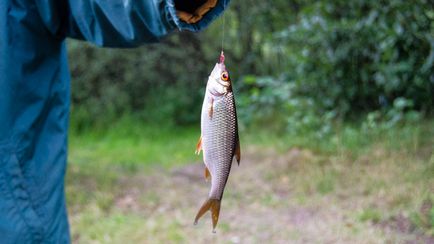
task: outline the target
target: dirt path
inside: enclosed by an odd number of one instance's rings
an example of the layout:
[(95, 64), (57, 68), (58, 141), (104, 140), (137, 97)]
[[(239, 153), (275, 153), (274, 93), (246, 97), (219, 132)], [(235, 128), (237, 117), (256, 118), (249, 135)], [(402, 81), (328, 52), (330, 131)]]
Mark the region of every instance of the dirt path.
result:
[[(294, 149), (282, 154), (273, 151), (251, 148), (244, 152), (240, 168), (234, 164), (226, 189), (222, 205), (219, 224), (216, 235), (211, 233), (212, 226), (209, 214), (205, 215), (197, 226), (193, 226), (193, 219), (198, 209), (208, 194), (209, 184), (203, 178), (204, 165), (200, 162), (170, 170), (156, 170), (146, 175), (138, 174), (120, 179), (122, 189), (115, 199), (115, 211), (141, 216), (147, 220), (144, 232), (151, 236), (137, 240), (144, 243), (152, 241), (160, 242), (213, 243), (424, 243), (434, 243), (434, 239), (422, 234), (413, 228), (407, 216), (398, 213), (395, 217), (376, 218), (360, 221), (360, 211), (378, 201), (381, 210), (382, 194), (374, 191), (369, 193), (364, 192), (366, 187), (358, 186), (358, 179), (334, 182), (331, 177), (328, 183), (328, 174), (341, 179), (347, 170), (364, 170), (359, 168), (349, 169), (328, 163), (324, 163), (310, 152)], [(318, 165), (326, 164), (327, 166), (310, 167), (313, 161)]]

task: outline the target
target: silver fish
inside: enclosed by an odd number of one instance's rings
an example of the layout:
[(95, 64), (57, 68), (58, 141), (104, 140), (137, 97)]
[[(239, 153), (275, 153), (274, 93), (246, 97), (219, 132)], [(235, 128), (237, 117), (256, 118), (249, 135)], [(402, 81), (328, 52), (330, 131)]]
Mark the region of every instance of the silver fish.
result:
[(221, 201), (226, 183), (228, 179), (233, 159), (235, 157), (239, 166), (240, 160), (240, 147), (236, 109), (232, 85), (229, 75), (224, 63), (224, 55), (222, 51), (220, 57), (220, 61), (216, 64), (209, 77), (206, 88), (205, 96), (202, 108), (201, 119), (201, 136), (196, 148), (197, 155), (203, 149), (203, 158), (205, 166), (205, 179), (211, 178), (211, 188), (208, 199), (204, 202), (197, 214), (194, 223), (197, 224), (199, 218), (202, 217), (209, 209), (211, 213), (214, 233), (218, 221)]

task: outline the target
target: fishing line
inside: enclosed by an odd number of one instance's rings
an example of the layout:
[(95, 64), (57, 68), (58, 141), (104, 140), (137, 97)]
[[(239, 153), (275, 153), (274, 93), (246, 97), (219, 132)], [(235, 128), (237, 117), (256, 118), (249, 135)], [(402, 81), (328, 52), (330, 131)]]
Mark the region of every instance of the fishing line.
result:
[(222, 18), (223, 18), (222, 31), (222, 35), (221, 48), (222, 53), (224, 49), (225, 30), (225, 12), (227, 11), (224, 11)]

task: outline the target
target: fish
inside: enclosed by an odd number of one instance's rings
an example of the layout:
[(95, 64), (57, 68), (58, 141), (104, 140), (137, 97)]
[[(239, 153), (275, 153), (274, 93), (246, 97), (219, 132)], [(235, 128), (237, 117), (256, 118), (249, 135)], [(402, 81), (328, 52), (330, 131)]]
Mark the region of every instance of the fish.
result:
[(234, 157), (240, 165), (241, 156), (240, 143), (238, 131), (238, 122), (232, 83), (227, 69), (224, 63), (225, 58), (222, 50), (218, 63), (216, 63), (208, 79), (201, 114), (201, 135), (196, 146), (196, 155), (203, 151), (203, 159), (205, 166), (205, 180), (211, 180), (211, 188), (208, 197), (199, 210), (195, 218), (194, 223), (196, 225), (198, 221), (207, 211), (211, 212), (212, 223), (214, 234), (218, 222), (220, 211), (221, 202)]

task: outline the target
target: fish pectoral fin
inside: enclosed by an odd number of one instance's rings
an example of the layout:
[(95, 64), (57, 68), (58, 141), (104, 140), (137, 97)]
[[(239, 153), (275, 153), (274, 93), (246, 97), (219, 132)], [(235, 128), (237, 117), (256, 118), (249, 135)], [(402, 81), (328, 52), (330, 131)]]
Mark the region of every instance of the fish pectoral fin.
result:
[(211, 179), (211, 177), (210, 173), (207, 167), (205, 167), (205, 172), (204, 173), (206, 182), (207, 181)]
[(212, 97), (209, 104), (208, 113), (209, 117), (212, 118), (213, 114), (213, 104), (214, 100)]
[(237, 138), (237, 142), (235, 148), (235, 152), (234, 154), (237, 161), (238, 165), (240, 165), (241, 156), (240, 147), (239, 138)]
[(199, 155), (201, 150), (202, 150), (202, 137), (201, 135), (196, 146), (195, 154)]
[(218, 222), (219, 217), (220, 205), (220, 200), (216, 199), (207, 199), (201, 207), (196, 216), (194, 223), (195, 225), (197, 224), (199, 219), (209, 210), (211, 211), (212, 222), (213, 226), (213, 233), (215, 233), (215, 229)]

